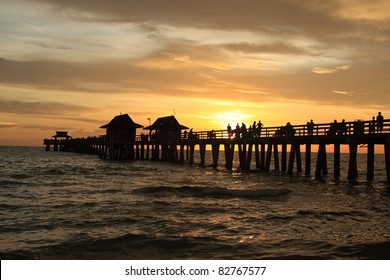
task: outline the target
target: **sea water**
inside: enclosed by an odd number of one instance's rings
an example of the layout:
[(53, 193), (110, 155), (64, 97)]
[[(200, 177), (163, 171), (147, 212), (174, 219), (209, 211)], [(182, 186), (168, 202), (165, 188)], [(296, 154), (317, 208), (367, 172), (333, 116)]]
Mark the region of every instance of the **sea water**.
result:
[(383, 155), (376, 155), (374, 182), (367, 182), (365, 178), (366, 155), (359, 155), (359, 179), (352, 183), (344, 179), (348, 162), (348, 156), (343, 154), (341, 165), (344, 169), (339, 180), (332, 179), (331, 153), (328, 161), (330, 174), (319, 180), (300, 174), (289, 176), (276, 171), (268, 173), (256, 171), (225, 170), (221, 158), (219, 168), (141, 160), (133, 161), (121, 161), (103, 160), (96, 156), (62, 152), (46, 152), (43, 147), (0, 147), (0, 259), (390, 259), (390, 191), (387, 185)]

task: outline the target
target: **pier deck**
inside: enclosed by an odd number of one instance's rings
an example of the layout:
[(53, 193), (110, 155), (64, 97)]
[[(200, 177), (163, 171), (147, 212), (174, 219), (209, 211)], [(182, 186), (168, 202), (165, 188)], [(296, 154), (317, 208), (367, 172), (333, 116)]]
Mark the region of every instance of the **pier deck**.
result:
[[(367, 180), (372, 180), (374, 176), (375, 147), (379, 145), (384, 148), (387, 183), (390, 184), (390, 120), (384, 120), (383, 126), (380, 130), (370, 121), (345, 122), (345, 130), (334, 130), (331, 123), (315, 124), (311, 132), (306, 125), (290, 126), (287, 131), (284, 127), (264, 127), (259, 131), (255, 132), (247, 130), (243, 131), (232, 130), (230, 134), (227, 130), (198, 131), (191, 133), (182, 133), (180, 139), (167, 137), (162, 139), (152, 135), (138, 135), (133, 141), (104, 136), (83, 138), (61, 139), (45, 139), (44, 144), (49, 151), (51, 146), (56, 150), (83, 153), (96, 154), (103, 158), (139, 160), (155, 160), (171, 162), (188, 162), (194, 165), (194, 152), (200, 150), (200, 165), (205, 165), (206, 150), (212, 150), (212, 166), (216, 168), (219, 163), (220, 146), (223, 146), (225, 158), (225, 166), (228, 170), (233, 168), (235, 150), (238, 151), (239, 159), (237, 168), (244, 170), (251, 169), (253, 155), (256, 169), (267, 172), (271, 170), (271, 161), (275, 169), (292, 176), (295, 167), (298, 173), (302, 172), (306, 175), (311, 175), (312, 167), (312, 146), (317, 145), (317, 156), (314, 177), (320, 177), (328, 174), (327, 159), (327, 146), (333, 145), (333, 176), (338, 179), (340, 175), (340, 150), (341, 145), (347, 145), (349, 153), (348, 180), (355, 180), (358, 175), (357, 160), (358, 147), (364, 145), (367, 149), (367, 157), (366, 174)], [(304, 149), (304, 170), (302, 166), (302, 145)]]

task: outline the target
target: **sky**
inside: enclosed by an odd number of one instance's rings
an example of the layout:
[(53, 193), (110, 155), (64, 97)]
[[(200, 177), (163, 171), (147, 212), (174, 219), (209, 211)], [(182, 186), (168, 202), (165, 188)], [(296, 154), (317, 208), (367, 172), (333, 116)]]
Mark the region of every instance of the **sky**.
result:
[(174, 115), (180, 123), (196, 130), (226, 129), (227, 124), (246, 123), (261, 120), (264, 126), (280, 126), (288, 122), (298, 125), (313, 119), (315, 123), (329, 123), (335, 119), (351, 121), (358, 119), (370, 120), (380, 110), (386, 119), (390, 113), (390, 1), (382, 0), (187, 0), (0, 0), (0, 145), (42, 145), (43, 138), (50, 138), (58, 130), (66, 130), (74, 137), (97, 136), (105, 133), (99, 126), (106, 124), (116, 115), (127, 113), (137, 123), (147, 126), (159, 117)]

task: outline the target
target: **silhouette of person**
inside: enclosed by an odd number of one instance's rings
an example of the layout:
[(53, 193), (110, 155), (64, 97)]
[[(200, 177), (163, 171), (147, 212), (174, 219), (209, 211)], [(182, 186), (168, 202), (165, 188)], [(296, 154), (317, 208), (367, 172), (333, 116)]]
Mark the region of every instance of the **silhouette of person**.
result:
[(295, 132), (295, 131), (290, 122), (288, 122), (284, 128), (284, 132), (286, 136), (294, 136)]
[(311, 118), (310, 122), (307, 122), (307, 127), (308, 135), (313, 135), (313, 133), (315, 125), (312, 119)]
[(228, 123), (227, 129), (229, 140), (231, 137), (232, 133), (232, 129), (230, 123)]
[(242, 122), (241, 128), (242, 138), (246, 138), (247, 134), (247, 129), (245, 123)]
[(375, 116), (373, 116), (371, 121), (369, 123), (369, 134), (374, 134), (375, 132), (376, 123)]
[(345, 135), (347, 132), (347, 126), (345, 122), (345, 120), (344, 118), (340, 124), (339, 123), (338, 131), (338, 135)]
[(259, 120), (256, 127), (256, 135), (257, 137), (261, 137), (261, 133), (263, 125), (260, 120)]
[(338, 131), (339, 127), (337, 121), (338, 120), (334, 120), (334, 122), (330, 124), (330, 128), (327, 133), (327, 135), (336, 135), (336, 134)]
[(240, 132), (241, 130), (238, 122), (235, 129), (235, 138), (239, 139), (240, 137)]
[(380, 113), (382, 112), (378, 112), (378, 114), (376, 118), (377, 127), (377, 131), (380, 133), (382, 132), (383, 128), (383, 124), (384, 118), (382, 114)]

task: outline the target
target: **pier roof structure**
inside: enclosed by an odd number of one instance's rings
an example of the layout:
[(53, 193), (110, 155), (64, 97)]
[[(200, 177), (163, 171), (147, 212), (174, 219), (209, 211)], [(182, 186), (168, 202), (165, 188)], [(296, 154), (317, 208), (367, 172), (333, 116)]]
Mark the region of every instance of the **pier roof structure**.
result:
[(149, 130), (156, 130), (161, 129), (159, 130), (175, 129), (179, 129), (181, 130), (185, 129), (189, 129), (189, 128), (179, 123), (174, 116), (169, 116), (165, 117), (161, 117), (156, 120), (153, 124), (144, 128), (144, 129)]
[(106, 124), (99, 127), (101, 128), (141, 128), (145, 126), (136, 123), (132, 120), (128, 114), (123, 114), (115, 116), (108, 124)]

